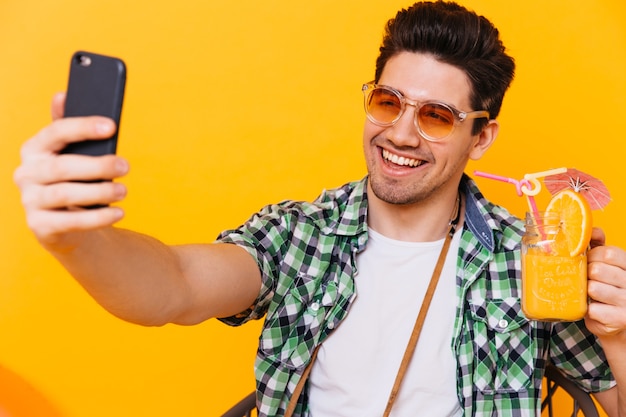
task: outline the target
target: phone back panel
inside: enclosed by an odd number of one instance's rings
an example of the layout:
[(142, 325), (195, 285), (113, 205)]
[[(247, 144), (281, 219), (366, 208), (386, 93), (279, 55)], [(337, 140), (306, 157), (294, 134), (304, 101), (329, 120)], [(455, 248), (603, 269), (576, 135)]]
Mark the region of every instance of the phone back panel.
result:
[[(115, 121), (119, 129), (126, 78), (126, 68), (124, 62), (117, 58), (79, 51), (74, 54), (71, 61), (64, 116), (69, 117), (98, 115), (108, 117)], [(70, 144), (64, 149), (62, 153), (76, 153), (95, 156), (115, 153), (117, 146), (117, 130), (113, 137), (107, 140), (87, 141)]]

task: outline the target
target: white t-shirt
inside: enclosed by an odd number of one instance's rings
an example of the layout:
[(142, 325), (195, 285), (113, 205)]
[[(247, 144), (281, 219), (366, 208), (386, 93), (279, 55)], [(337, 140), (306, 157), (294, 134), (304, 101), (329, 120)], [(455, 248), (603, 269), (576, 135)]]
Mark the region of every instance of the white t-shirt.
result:
[[(357, 258), (358, 274), (355, 278), (357, 295), (346, 318), (321, 346), (310, 375), (310, 409), (312, 417), (380, 417), (383, 413), (424, 296), (444, 241), (420, 243), (398, 241), (387, 238), (370, 229), (368, 246)], [(413, 358), (405, 376), (391, 413), (392, 417), (413, 417), (417, 415), (433, 417), (462, 415), (456, 391), (456, 360), (452, 352), (451, 343), (457, 304), (455, 276), (456, 260), (461, 234), (458, 230), (453, 240)]]

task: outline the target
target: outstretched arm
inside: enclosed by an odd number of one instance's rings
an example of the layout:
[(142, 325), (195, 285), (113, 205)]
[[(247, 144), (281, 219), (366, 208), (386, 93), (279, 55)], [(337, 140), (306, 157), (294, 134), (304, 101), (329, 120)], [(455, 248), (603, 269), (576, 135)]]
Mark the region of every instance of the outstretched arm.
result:
[[(106, 205), (122, 200), (126, 194), (125, 185), (114, 181), (128, 173), (128, 162), (116, 155), (94, 157), (58, 153), (69, 143), (88, 139), (96, 140), (108, 137), (117, 129), (112, 121), (103, 117), (62, 118), (64, 95), (56, 95), (52, 106), (53, 122), (24, 144), (21, 151), (22, 163), (15, 171), (14, 178), (20, 189), (28, 224), (42, 246), (54, 256), (102, 306), (114, 314), (126, 320), (146, 325), (159, 325), (171, 322), (185, 324), (196, 323), (211, 317), (232, 315), (244, 310), (251, 305), (258, 293), (261, 283), (260, 273), (255, 262), (244, 250), (233, 245), (221, 244), (191, 245), (170, 247), (151, 237), (113, 227), (125, 215), (120, 207), (112, 206), (86, 210), (78, 208), (97, 204)], [(112, 181), (88, 182), (95, 179), (106, 179)]]

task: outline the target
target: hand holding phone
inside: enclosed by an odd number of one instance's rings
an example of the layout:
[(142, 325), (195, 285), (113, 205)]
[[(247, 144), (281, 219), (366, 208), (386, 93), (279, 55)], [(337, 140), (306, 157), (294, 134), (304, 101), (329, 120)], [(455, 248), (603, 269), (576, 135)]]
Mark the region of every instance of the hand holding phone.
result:
[[(89, 208), (102, 207), (125, 198), (126, 186), (110, 181), (126, 174), (128, 167), (125, 160), (116, 156), (94, 157), (68, 154), (101, 155), (115, 153), (126, 77), (125, 63), (118, 59), (85, 52), (78, 52), (71, 57), (68, 89), (66, 95), (56, 95), (52, 104), (52, 114), (54, 121), (40, 130), (21, 146), (21, 162), (14, 172), (14, 180), (20, 191), (29, 226), (40, 242), (50, 248), (65, 248), (67, 244), (74, 245), (75, 231), (89, 231), (112, 225), (123, 217), (123, 210), (117, 207), (103, 208), (96, 213), (75, 209), (79, 207)], [(103, 116), (112, 119), (112, 124), (102, 124), (96, 120), (70, 120), (76, 116), (88, 116), (93, 115)], [(68, 141), (78, 137), (81, 142), (68, 145)], [(88, 140), (88, 138), (102, 138), (105, 140)], [(92, 180), (102, 178), (97, 184)], [(63, 120), (58, 120), (60, 116), (65, 116)]]

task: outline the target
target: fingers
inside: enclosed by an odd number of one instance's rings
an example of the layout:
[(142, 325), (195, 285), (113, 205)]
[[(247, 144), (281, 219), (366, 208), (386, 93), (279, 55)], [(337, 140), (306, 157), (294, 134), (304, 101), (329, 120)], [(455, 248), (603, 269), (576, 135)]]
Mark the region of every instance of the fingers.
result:
[(58, 119), (38, 132), (34, 137), (25, 143), (22, 147), (21, 153), (22, 159), (38, 156), (42, 154), (57, 153), (64, 149), (68, 144), (85, 140), (93, 140), (110, 138), (114, 134), (116, 127), (114, 122), (110, 119), (98, 116), (91, 116), (87, 117), (65, 118)]
[[(107, 206), (125, 198), (127, 191), (125, 186), (112, 181), (127, 174), (129, 169), (128, 164), (124, 159), (116, 155), (90, 156), (60, 153), (68, 144), (85, 140), (107, 139), (113, 135), (116, 129), (115, 123), (107, 118), (94, 116), (90, 117), (62, 118), (65, 95), (62, 93), (55, 96), (52, 103), (51, 110), (54, 121), (42, 129), (21, 147), (21, 165), (14, 171), (14, 180), (20, 190), (28, 225), (42, 243), (51, 244), (61, 241), (64, 236), (69, 238), (73, 232), (86, 231), (112, 225), (123, 217), (124, 213), (119, 207)], [(101, 208), (86, 210), (77, 207), (106, 206)]]
[(54, 95), (52, 102), (51, 109), (51, 113), (53, 120), (55, 120), (63, 117), (66, 94), (63, 92)]
[(123, 158), (113, 155), (106, 155), (97, 157), (66, 154), (62, 155), (54, 155), (47, 157), (41, 157), (31, 160), (26, 156), (21, 166), (15, 171), (14, 180), (19, 185), (31, 182), (44, 185), (67, 181), (81, 181), (112, 180), (126, 175), (129, 170), (128, 164)]
[(620, 248), (609, 246), (597, 246), (588, 253), (588, 294), (591, 300), (587, 315), (587, 324), (590, 330), (599, 336), (615, 335), (626, 330), (626, 252)]
[(98, 209), (89, 209), (61, 210), (57, 211), (51, 210), (43, 210), (31, 211), (27, 217), (28, 225), (43, 245), (49, 247), (52, 245), (63, 246), (63, 237), (67, 236), (74, 232), (79, 232), (93, 230), (112, 225), (124, 217), (124, 211), (118, 207), (106, 207)]
[(120, 201), (125, 197), (127, 192), (126, 187), (122, 184), (105, 181), (93, 183), (67, 182), (59, 183), (43, 186), (34, 185), (26, 188), (22, 195), (22, 203), (27, 210), (31, 209), (36, 210), (68, 210), (77, 207), (84, 207), (96, 205), (106, 205)]
[(597, 268), (601, 268), (602, 265), (609, 265), (614, 266), (626, 271), (626, 251), (616, 246), (597, 246), (590, 250), (587, 257), (590, 275), (601, 276), (602, 272), (599, 270), (596, 271)]
[(608, 246), (603, 246), (592, 249), (589, 253), (588, 258), (588, 292), (590, 297), (595, 301), (606, 304), (623, 307), (626, 312), (626, 252), (619, 248)]
[[(29, 183), (21, 186), (22, 194), (22, 201), (26, 214), (27, 224), (40, 242), (49, 249), (56, 247), (63, 246), (63, 236), (69, 237), (73, 232), (94, 230), (105, 227), (111, 226), (123, 218), (124, 213), (121, 208), (108, 205), (122, 200), (127, 195), (126, 187), (122, 184), (107, 181), (91, 183), (65, 182), (44, 185), (35, 183)], [(104, 204), (104, 208), (86, 209), (79, 208)]]
[(623, 309), (615, 306), (594, 301), (591, 301), (588, 306), (588, 310), (585, 319), (585, 324), (589, 331), (600, 337), (611, 336), (624, 333), (626, 330), (626, 315)]
[(589, 297), (595, 301), (610, 305), (621, 306), (626, 310), (626, 280), (624, 277), (624, 271), (616, 267), (611, 266), (607, 266), (602, 269), (603, 271), (602, 275), (594, 274), (589, 273), (588, 290)]
[(623, 333), (626, 329), (626, 316), (623, 309), (616, 308), (614, 306), (597, 302), (591, 302), (588, 306), (588, 311), (585, 318), (586, 326), (589, 330), (598, 336), (611, 336)]
[(22, 146), (21, 151), (22, 164), (15, 170), (14, 179), (17, 185), (22, 189), (30, 183), (41, 184), (52, 184), (65, 181), (89, 181), (97, 179), (111, 180), (127, 174), (128, 169), (128, 163), (114, 154), (98, 157), (91, 157), (69, 154), (59, 155), (60, 151), (64, 149), (68, 144), (85, 140), (108, 139), (115, 131), (116, 127), (113, 121), (104, 117), (87, 117), (58, 119), (42, 129)]

